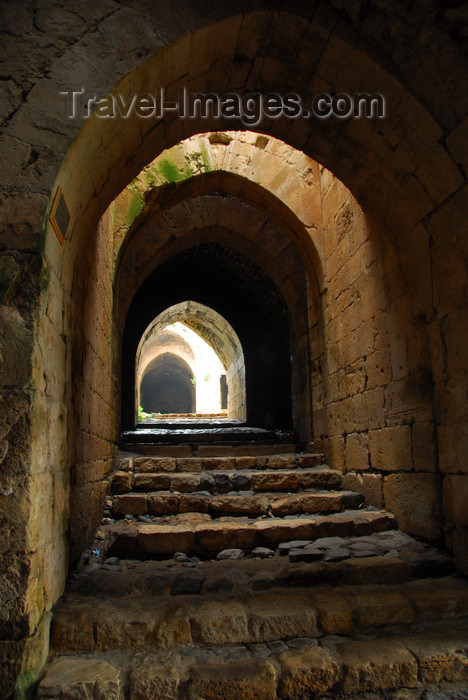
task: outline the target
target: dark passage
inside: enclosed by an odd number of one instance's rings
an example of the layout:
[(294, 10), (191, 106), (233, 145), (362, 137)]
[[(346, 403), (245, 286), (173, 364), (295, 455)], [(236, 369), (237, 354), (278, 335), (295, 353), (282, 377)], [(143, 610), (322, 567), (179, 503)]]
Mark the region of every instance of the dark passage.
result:
[(292, 424), (290, 346), (291, 321), (289, 311), (281, 293), (269, 276), (258, 266), (242, 254), (216, 242), (210, 242), (195, 246), (173, 256), (151, 273), (137, 291), (128, 311), (122, 345), (122, 430), (134, 428), (134, 398), (135, 357), (139, 341), (146, 328), (155, 317), (170, 306), (188, 299), (192, 299), (212, 308), (224, 317), (236, 331), (243, 348), (246, 370), (247, 424), (263, 427), (289, 428)]
[(141, 387), (141, 406), (146, 413), (195, 413), (195, 388), (193, 384), (193, 374), (188, 364), (182, 359), (170, 353), (164, 353), (151, 362), (143, 377)]

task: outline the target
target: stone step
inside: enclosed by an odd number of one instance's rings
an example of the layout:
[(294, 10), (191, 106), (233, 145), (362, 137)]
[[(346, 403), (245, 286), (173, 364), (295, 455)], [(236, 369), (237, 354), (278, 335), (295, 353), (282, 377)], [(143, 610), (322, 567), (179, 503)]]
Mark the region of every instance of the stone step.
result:
[(207, 471), (220, 471), (259, 470), (269, 469), (274, 470), (282, 470), (322, 466), (325, 458), (319, 453), (298, 453), (294, 452), (267, 454), (233, 455), (219, 455), (205, 454), (200, 452), (196, 456), (188, 455), (142, 456), (120, 453), (116, 461), (118, 472), (151, 473), (167, 473), (180, 472), (197, 473)]
[(210, 593), (214, 596), (227, 593), (244, 595), (249, 592), (289, 586), (305, 586), (323, 584), (401, 583), (414, 578), (440, 577), (454, 574), (453, 562), (450, 557), (400, 531), (392, 530), (367, 536), (346, 538), (331, 537), (318, 539), (315, 544), (321, 553), (321, 559), (310, 563), (298, 563), (290, 556), (301, 547), (307, 548), (307, 541), (281, 542), (277, 549), (257, 548), (246, 556), (242, 550), (230, 549), (219, 552), (216, 559), (204, 561), (178, 552), (173, 558), (162, 561), (140, 561), (109, 558), (103, 552), (98, 559), (91, 555), (82, 571), (69, 582), (68, 590), (78, 594), (100, 597), (151, 596), (172, 596)]
[[(179, 457), (183, 458), (196, 457), (215, 457), (260, 456), (266, 456), (278, 454), (296, 453), (298, 449), (297, 443), (245, 444), (209, 444), (191, 445), (186, 443), (175, 445), (155, 445), (149, 444), (131, 445), (126, 448), (121, 447), (116, 456), (116, 464), (128, 457), (138, 457), (144, 455), (158, 457)], [(321, 451), (321, 442), (310, 444), (310, 452), (317, 453)]]
[(179, 427), (175, 423), (171, 426), (154, 427), (154, 425), (137, 426), (134, 430), (123, 432), (121, 436), (121, 446), (125, 448), (143, 444), (160, 445), (171, 445), (188, 444), (194, 447), (204, 444), (229, 444), (234, 443), (247, 445), (251, 443), (264, 444), (271, 444), (294, 441), (294, 435), (292, 431), (278, 431), (273, 429), (257, 428), (228, 422), (220, 426), (216, 424), (216, 420), (207, 425), (202, 423), (198, 426), (191, 424)]
[(227, 411), (212, 413), (165, 413), (161, 414), (151, 413), (146, 414), (148, 417), (138, 422), (138, 426), (159, 425), (171, 424), (180, 425), (204, 424), (213, 425), (214, 422), (221, 425), (225, 423), (231, 426), (244, 424), (245, 421), (238, 419), (232, 419), (227, 416)]
[(213, 520), (209, 514), (197, 513), (184, 513), (177, 516), (169, 516), (164, 523), (152, 523), (144, 524), (126, 520), (102, 526), (100, 533), (105, 549), (110, 557), (142, 559), (149, 558), (165, 559), (177, 552), (197, 555), (204, 558), (211, 558), (224, 549), (235, 548), (250, 552), (257, 547), (276, 548), (279, 543), (295, 540), (314, 540), (320, 537), (336, 536), (340, 537), (359, 536), (394, 529), (396, 525), (395, 517), (384, 511), (364, 509), (326, 515), (306, 516), (291, 516), (283, 518), (263, 517), (258, 519), (223, 517)]
[(252, 491), (214, 495), (208, 492), (182, 493), (165, 492), (155, 493), (133, 493), (113, 496), (111, 512), (113, 517), (122, 517), (128, 514), (135, 515), (165, 516), (188, 512), (210, 513), (214, 518), (225, 515), (240, 516), (260, 516), (270, 514), (280, 517), (302, 513), (326, 513), (358, 508), (364, 503), (364, 497), (359, 493), (348, 491), (330, 491), (323, 492), (305, 491), (287, 495), (268, 492), (256, 494)]
[(176, 700), (181, 697), (214, 700), (225, 698), (269, 700), (306, 697), (346, 698), (350, 700), (383, 697), (393, 700), (453, 700), (465, 698), (468, 679), (468, 634), (466, 627), (454, 625), (441, 627), (434, 625), (431, 629), (414, 631), (407, 634), (343, 638), (337, 635), (320, 637), (295, 637), (263, 643), (216, 645), (194, 645), (188, 648), (156, 651), (127, 651), (113, 656), (103, 651), (96, 651), (91, 655), (59, 656), (52, 660), (39, 684), (37, 698), (101, 697), (110, 700), (119, 700), (127, 687), (129, 700), (139, 700), (143, 698)]
[[(256, 492), (267, 491), (294, 491), (311, 488), (326, 489), (335, 489), (341, 486), (342, 476), (339, 472), (323, 465), (310, 468), (278, 469), (245, 469), (241, 471), (237, 469), (208, 471), (197, 470), (176, 472), (171, 471), (143, 472), (121, 471), (115, 472), (112, 479), (111, 487), (113, 494), (126, 494), (132, 491), (171, 491), (181, 493), (189, 493), (199, 491), (226, 493), (230, 491), (251, 490)], [(191, 464), (192, 469), (197, 465)]]
[(204, 644), (211, 645), (242, 644), (258, 644), (301, 637), (320, 639), (329, 635), (353, 635), (374, 630), (405, 632), (410, 625), (428, 624), (442, 620), (448, 621), (465, 618), (468, 614), (468, 583), (453, 576), (436, 580), (426, 579), (404, 583), (351, 585), (334, 587), (322, 586), (284, 590), (259, 591), (242, 595), (215, 597), (211, 594), (178, 596), (177, 599), (129, 596), (121, 598), (105, 599), (68, 592), (56, 608), (51, 627), (51, 648), (53, 653), (68, 654), (85, 652), (126, 649), (168, 649), (178, 645)]

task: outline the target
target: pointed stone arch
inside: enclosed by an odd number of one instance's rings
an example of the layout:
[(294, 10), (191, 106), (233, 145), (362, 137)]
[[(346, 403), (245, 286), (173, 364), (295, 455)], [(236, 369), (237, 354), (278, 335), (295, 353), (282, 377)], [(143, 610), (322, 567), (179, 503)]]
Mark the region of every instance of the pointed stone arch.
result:
[(200, 336), (214, 350), (226, 371), (226, 378), (228, 393), (226, 410), (229, 418), (245, 420), (246, 416), (246, 398), (245, 361), (241, 343), (234, 329), (219, 313), (203, 304), (189, 300), (171, 306), (156, 317), (146, 329), (140, 340), (136, 355), (136, 387), (138, 387), (149, 360), (152, 356), (152, 346), (158, 339), (162, 329), (176, 322), (181, 322)]

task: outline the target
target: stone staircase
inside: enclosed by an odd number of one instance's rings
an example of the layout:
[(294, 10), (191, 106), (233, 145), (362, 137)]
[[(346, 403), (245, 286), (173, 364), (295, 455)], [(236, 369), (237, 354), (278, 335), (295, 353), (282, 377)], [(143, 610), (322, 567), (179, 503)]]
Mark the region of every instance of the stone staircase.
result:
[(205, 438), (180, 445), (172, 444), (173, 435), (167, 444), (129, 444), (118, 454), (102, 523), (93, 546), (76, 573), (71, 576), (65, 594), (55, 608), (51, 628), (51, 654), (48, 667), (36, 690), (37, 698), (161, 699), (238, 700), (286, 698), (377, 698), (442, 700), (468, 698), (468, 584), (455, 574), (451, 558), (427, 544), (400, 531), (392, 514), (365, 505), (363, 495), (341, 489), (341, 475), (324, 464), (319, 442), (309, 445), (309, 451), (298, 451), (296, 445), (270, 440), (225, 444), (219, 437), (210, 445)]

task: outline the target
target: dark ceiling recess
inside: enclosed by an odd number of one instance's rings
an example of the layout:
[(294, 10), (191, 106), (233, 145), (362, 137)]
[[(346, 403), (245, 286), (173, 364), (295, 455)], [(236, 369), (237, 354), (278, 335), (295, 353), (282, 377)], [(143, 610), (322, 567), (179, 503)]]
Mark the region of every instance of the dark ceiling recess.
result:
[(229, 322), (238, 335), (243, 348), (246, 368), (247, 422), (251, 425), (271, 427), (290, 427), (292, 423), (291, 411), (290, 314), (280, 290), (262, 269), (242, 254), (216, 242), (207, 242), (190, 248), (170, 258), (151, 273), (136, 292), (127, 314), (122, 343), (122, 429), (133, 429), (135, 421), (135, 358), (138, 344), (145, 329), (156, 316), (172, 305), (187, 300), (197, 301), (215, 310)]

